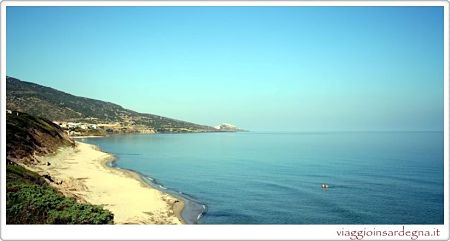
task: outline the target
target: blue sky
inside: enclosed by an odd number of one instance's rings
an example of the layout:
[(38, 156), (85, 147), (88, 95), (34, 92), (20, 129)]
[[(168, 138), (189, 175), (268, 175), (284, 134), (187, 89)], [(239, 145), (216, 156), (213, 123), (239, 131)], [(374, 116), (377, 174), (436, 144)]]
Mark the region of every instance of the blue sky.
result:
[(7, 7), (7, 75), (48, 86), (77, 95), (113, 102), (136, 111), (156, 114), (203, 124), (214, 125), (224, 122), (232, 123), (251, 130), (327, 131), (334, 130), (443, 130), (443, 7)]

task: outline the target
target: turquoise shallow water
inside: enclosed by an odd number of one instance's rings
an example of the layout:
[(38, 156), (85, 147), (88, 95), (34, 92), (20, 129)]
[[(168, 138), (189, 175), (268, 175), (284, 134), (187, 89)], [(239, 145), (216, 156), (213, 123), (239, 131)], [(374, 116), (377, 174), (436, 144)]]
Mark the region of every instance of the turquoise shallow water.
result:
[[(208, 210), (197, 222), (205, 224), (443, 224), (443, 132), (370, 132), (326, 133), (270, 133), (244, 132), (236, 133), (125, 135), (81, 140), (98, 146), (117, 157), (116, 166), (135, 170), (154, 179), (158, 183), (174, 192), (183, 192), (197, 204), (205, 204)], [(193, 205), (190, 215), (197, 216), (199, 205)], [(321, 189), (321, 183), (328, 183), (330, 188), (326, 191)]]

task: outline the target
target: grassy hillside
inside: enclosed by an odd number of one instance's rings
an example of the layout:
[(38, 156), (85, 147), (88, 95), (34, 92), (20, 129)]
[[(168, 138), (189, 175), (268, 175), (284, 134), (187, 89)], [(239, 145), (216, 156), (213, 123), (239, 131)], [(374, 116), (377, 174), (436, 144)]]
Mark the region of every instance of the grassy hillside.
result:
[(66, 121), (77, 121), (91, 123), (105, 123), (120, 122), (128, 126), (145, 126), (151, 128), (157, 132), (205, 132), (218, 131), (212, 127), (187, 122), (150, 114), (145, 114), (126, 109), (118, 105), (111, 103), (93, 99), (75, 96), (55, 89), (24, 81), (19, 80), (8, 76), (6, 88), (7, 94), (6, 104), (8, 109), (25, 112), (35, 116), (44, 117), (51, 120)]
[(7, 160), (10, 161), (19, 160), (26, 161), (24, 160), (31, 161), (33, 154), (42, 155), (55, 152), (60, 146), (64, 146), (73, 145), (74, 143), (57, 125), (48, 120), (41, 118), (32, 116), (28, 114), (15, 111), (11, 113), (7, 113), (6, 118), (6, 137), (7, 141), (6, 145), (7, 153)]
[[(16, 163), (26, 163), (30, 164), (34, 162), (33, 154), (43, 155), (54, 152), (60, 147), (74, 145), (73, 141), (68, 137), (60, 127), (45, 119), (18, 112), (7, 113), (6, 124), (7, 161), (6, 176), (6, 217), (7, 224), (104, 224), (113, 222), (113, 214), (109, 211), (105, 210), (98, 206), (77, 203), (75, 199), (66, 197), (50, 186), (43, 177), (20, 166)], [(51, 176), (46, 179), (51, 181)]]

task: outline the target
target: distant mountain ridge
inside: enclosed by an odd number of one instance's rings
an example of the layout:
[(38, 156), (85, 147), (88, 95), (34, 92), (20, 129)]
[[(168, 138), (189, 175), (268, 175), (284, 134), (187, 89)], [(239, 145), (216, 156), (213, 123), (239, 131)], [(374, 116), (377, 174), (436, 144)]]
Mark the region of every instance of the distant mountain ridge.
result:
[(83, 97), (75, 96), (52, 88), (29, 82), (22, 81), (18, 79), (8, 76), (6, 82), (6, 103), (7, 109), (22, 112), (56, 121), (67, 121), (91, 123), (121, 123), (118, 129), (127, 132), (131, 132), (140, 130), (147, 128), (156, 132), (164, 133), (193, 132), (214, 132), (221, 131), (212, 127), (169, 118), (151, 114), (141, 113), (126, 109), (117, 104)]

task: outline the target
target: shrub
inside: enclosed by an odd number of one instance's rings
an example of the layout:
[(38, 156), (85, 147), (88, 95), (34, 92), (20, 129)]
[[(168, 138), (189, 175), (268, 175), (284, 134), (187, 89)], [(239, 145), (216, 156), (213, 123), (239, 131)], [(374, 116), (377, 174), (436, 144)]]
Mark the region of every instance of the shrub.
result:
[(113, 214), (109, 211), (104, 209), (100, 206), (95, 205), (78, 203), (75, 199), (66, 197), (50, 186), (40, 176), (17, 165), (9, 164), (7, 167), (7, 187), (6, 204), (7, 218), (6, 220), (8, 224), (113, 224)]

